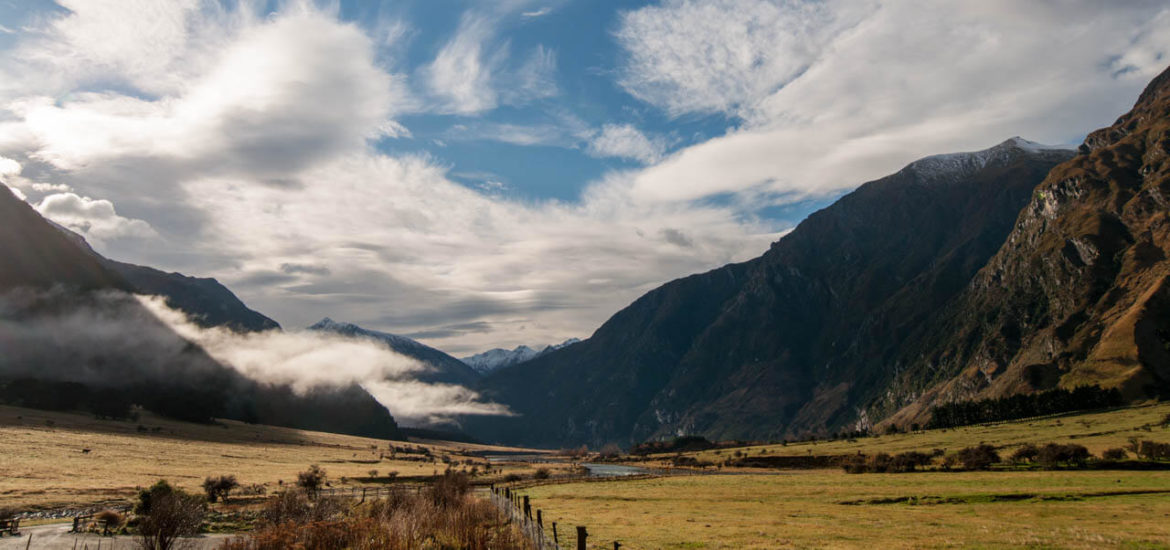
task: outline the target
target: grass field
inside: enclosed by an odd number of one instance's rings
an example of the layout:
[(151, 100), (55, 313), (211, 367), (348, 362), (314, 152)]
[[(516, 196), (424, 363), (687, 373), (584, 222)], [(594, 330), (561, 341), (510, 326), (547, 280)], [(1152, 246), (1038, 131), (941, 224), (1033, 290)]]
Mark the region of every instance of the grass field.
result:
[[(546, 524), (556, 521), (563, 540), (575, 544), (575, 525), (587, 526), (591, 548), (611, 548), (616, 539), (628, 550), (647, 548), (912, 548), (931, 547), (1170, 548), (1170, 471), (1044, 471), (924, 472), (901, 474), (847, 474), (838, 469), (772, 471), (767, 475), (725, 467), (722, 474), (626, 481), (549, 485), (523, 490), (543, 512)], [(735, 451), (752, 456), (832, 455), (942, 449), (951, 451), (984, 442), (997, 446), (1005, 456), (1023, 443), (1076, 442), (1096, 453), (1127, 444), (1130, 437), (1170, 442), (1170, 430), (1161, 426), (1170, 403), (1090, 414), (838, 441), (759, 446), (687, 454), (715, 463), (734, 457)]]
[[(259, 484), (271, 491), (282, 481), (288, 484), (311, 463), (325, 467), (334, 486), (341, 484), (341, 477), (354, 478), (369, 476), (369, 470), (378, 470), (380, 476), (395, 470), (399, 476), (430, 476), (447, 468), (444, 462), (406, 460), (402, 457), (423, 458), (420, 454), (397, 454), (394, 459), (388, 457), (390, 445), (428, 448), (436, 458), (444, 456), (458, 463), (456, 469), (486, 468), (486, 460), (461, 453), (504, 448), (454, 443), (406, 443), (225, 421), (215, 426), (171, 421), (145, 414), (138, 422), (96, 420), (87, 415), (52, 412), (0, 406), (0, 505), (24, 510), (86, 505), (133, 497), (137, 488), (164, 479), (187, 489), (198, 490), (205, 476), (233, 473), (243, 485)], [(511, 473), (530, 474), (533, 466), (518, 464), (491, 467), (504, 469), (494, 477)]]
[(1160, 425), (1170, 412), (1170, 403), (1159, 403), (1097, 413), (1060, 416), (1034, 420), (970, 426), (944, 430), (929, 430), (913, 433), (860, 438), (852, 441), (846, 440), (807, 442), (755, 446), (732, 449), (712, 450), (685, 454), (710, 462), (719, 462), (732, 457), (737, 450), (744, 456), (762, 456), (839, 455), (865, 453), (920, 451), (928, 452), (934, 449), (953, 451), (983, 442), (996, 446), (1003, 452), (1009, 453), (1025, 443), (1075, 443), (1083, 445), (1096, 455), (1109, 448), (1123, 447), (1131, 437), (1170, 443), (1170, 430)]
[[(717, 475), (662, 478), (639, 481), (550, 485), (528, 489), (534, 508), (542, 509), (546, 526), (555, 521), (569, 548), (574, 547), (574, 526), (587, 526), (591, 548), (610, 548), (616, 539), (628, 550), (659, 548), (902, 548), (949, 547), (1170, 548), (1170, 472), (998, 472), (847, 475), (836, 470), (791, 471), (776, 475)], [(940, 497), (953, 501), (946, 504), (872, 503), (880, 499), (898, 499), (902, 497)], [(1163, 493), (1090, 496), (1094, 494), (1154, 490)]]

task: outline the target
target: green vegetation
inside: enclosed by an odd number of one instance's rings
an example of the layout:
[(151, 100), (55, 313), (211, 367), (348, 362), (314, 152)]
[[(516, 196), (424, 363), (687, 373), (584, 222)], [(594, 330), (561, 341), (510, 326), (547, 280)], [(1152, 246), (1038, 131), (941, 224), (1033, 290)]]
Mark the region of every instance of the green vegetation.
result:
[(1120, 406), (1124, 401), (1120, 392), (1116, 389), (1106, 390), (1096, 386), (1081, 386), (1070, 391), (1062, 388), (1031, 394), (1018, 394), (1006, 397), (943, 404), (931, 408), (931, 420), (927, 428), (945, 428), (1042, 416), (1078, 411), (1088, 411)]

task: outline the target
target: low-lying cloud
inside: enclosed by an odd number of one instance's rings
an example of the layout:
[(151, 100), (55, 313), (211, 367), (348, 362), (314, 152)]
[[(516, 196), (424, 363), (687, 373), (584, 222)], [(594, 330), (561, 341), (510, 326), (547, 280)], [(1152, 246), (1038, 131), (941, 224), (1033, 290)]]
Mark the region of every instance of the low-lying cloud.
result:
[[(0, 374), (9, 377), (31, 377), (104, 385), (173, 379), (213, 372), (217, 363), (233, 368), (243, 376), (259, 383), (290, 387), (300, 395), (316, 388), (343, 388), (358, 383), (391, 412), (398, 421), (407, 425), (444, 422), (457, 415), (510, 415), (504, 406), (482, 401), (476, 392), (458, 385), (421, 383), (415, 377), (433, 367), (395, 352), (377, 342), (312, 331), (239, 333), (223, 328), (201, 328), (182, 312), (168, 307), (163, 298), (110, 291), (76, 295), (58, 290), (47, 292), (15, 291), (0, 297)], [(192, 343), (200, 347), (215, 361), (192, 351)]]

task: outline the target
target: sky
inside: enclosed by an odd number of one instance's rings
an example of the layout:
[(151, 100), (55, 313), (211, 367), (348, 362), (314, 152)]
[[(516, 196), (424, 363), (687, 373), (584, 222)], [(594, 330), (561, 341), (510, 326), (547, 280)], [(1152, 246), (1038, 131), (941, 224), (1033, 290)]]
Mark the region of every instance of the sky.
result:
[(43, 214), (84, 235), (99, 252), (116, 259), (220, 280), (252, 307), (295, 329), (327, 317), (412, 337), (456, 355), (586, 337), (616, 311), (665, 281), (758, 256), (804, 217), (858, 186), (930, 154), (984, 149), (1015, 135), (1046, 144), (1073, 144), (1126, 111), (1149, 80), (1170, 64), (1170, 6), (1164, 2), (1018, 1), (540, 0), (248, 1), (0, 0), (0, 179)]

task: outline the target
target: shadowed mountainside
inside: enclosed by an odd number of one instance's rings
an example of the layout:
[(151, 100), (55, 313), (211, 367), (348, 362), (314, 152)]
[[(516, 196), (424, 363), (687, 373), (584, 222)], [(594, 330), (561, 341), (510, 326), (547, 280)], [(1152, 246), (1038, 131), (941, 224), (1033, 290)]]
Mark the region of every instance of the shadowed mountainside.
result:
[(882, 389), (871, 384), (898, 367), (887, 359), (897, 356), (899, 342), (910, 336), (957, 295), (1002, 244), (1034, 188), (1053, 166), (1073, 156), (1072, 151), (1048, 149), (1015, 137), (985, 151), (931, 157), (915, 162), (896, 174), (866, 184), (803, 222), (760, 258), (671, 282), (645, 295), (610, 319), (589, 340), (485, 377), (480, 390), (522, 415), (514, 418), (465, 419), (465, 426), (478, 436), (499, 441), (551, 445), (634, 441), (684, 432), (716, 438), (772, 438), (839, 427), (856, 419), (857, 412)]

